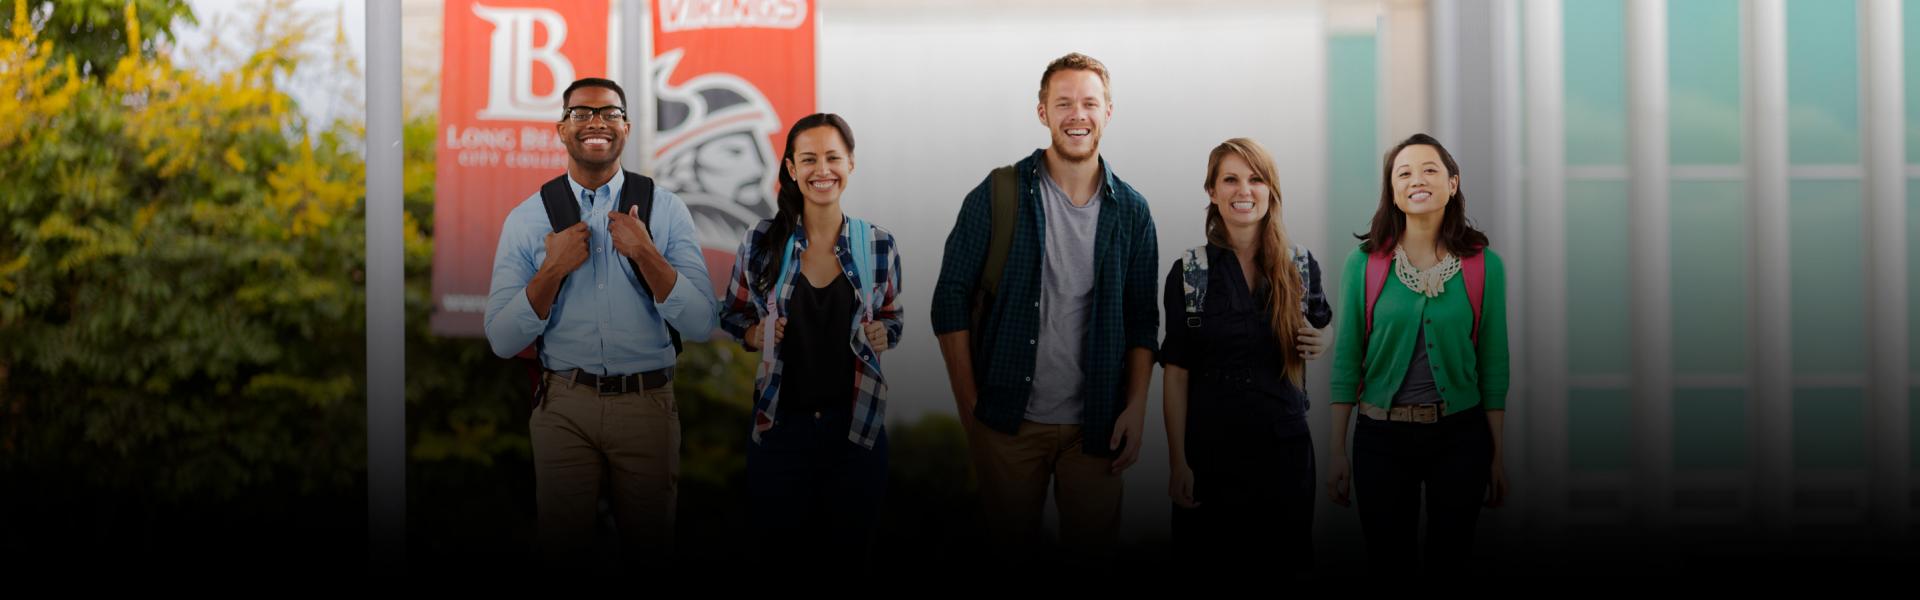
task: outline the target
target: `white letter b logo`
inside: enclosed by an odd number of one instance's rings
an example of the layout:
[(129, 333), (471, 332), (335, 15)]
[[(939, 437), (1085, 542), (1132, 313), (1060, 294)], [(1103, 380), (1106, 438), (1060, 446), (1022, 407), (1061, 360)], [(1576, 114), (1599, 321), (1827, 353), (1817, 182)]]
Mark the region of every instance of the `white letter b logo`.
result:
[[(548, 9), (496, 8), (475, 4), (474, 14), (496, 26), (492, 34), (487, 106), (476, 115), (479, 120), (551, 121), (559, 118), (564, 88), (575, 78), (571, 62), (559, 52), (567, 33), (566, 23), (559, 13)], [(535, 96), (533, 66), (536, 61), (545, 64), (552, 73), (555, 84), (550, 94)], [(545, 46), (533, 47), (537, 26), (543, 26), (548, 34)]]

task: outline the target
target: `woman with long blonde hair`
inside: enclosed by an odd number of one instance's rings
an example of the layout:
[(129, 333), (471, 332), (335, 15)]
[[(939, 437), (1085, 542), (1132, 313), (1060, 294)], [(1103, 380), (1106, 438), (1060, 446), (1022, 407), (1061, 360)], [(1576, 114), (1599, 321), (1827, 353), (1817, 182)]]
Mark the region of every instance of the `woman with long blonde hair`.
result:
[[(1321, 286), (1317, 260), (1303, 247), (1290, 243), (1282, 217), (1282, 198), (1272, 155), (1251, 139), (1235, 137), (1211, 150), (1204, 187), (1207, 192), (1206, 245), (1188, 250), (1172, 268), (1165, 287), (1166, 337), (1159, 357), (1164, 366), (1164, 406), (1172, 469), (1169, 493), (1176, 505), (1173, 524), (1176, 556), (1197, 567), (1230, 568), (1245, 560), (1260, 559), (1259, 570), (1303, 571), (1312, 567), (1312, 517), (1316, 483), (1313, 445), (1306, 421), (1305, 363), (1326, 351), (1319, 328), (1331, 321), (1331, 310)], [(1276, 548), (1276, 556), (1235, 551), (1248, 547)]]

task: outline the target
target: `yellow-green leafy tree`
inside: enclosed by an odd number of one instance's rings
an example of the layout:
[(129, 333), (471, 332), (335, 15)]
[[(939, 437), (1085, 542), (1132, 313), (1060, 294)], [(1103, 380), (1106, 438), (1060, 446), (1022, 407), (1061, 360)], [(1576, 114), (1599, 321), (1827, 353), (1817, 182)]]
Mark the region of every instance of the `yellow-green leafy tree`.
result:
[[(358, 155), (359, 133), (348, 127), (323, 127), (315, 135), (278, 82), (292, 75), (299, 34), (279, 38), (227, 73), (205, 75), (176, 67), (144, 41), (135, 3), (122, 4), (122, 53), (100, 78), (81, 73), (82, 57), (37, 32), (28, 2), (15, 0), (0, 52), (0, 274), (0, 465), (17, 474), (52, 468), (84, 473), (88, 489), (166, 500), (228, 498), (247, 490), (276, 489), (304, 495), (353, 488), (363, 476), (365, 449), (362, 356), (363, 165)], [(68, 10), (93, 11), (97, 2), (55, 5), (52, 23)]]

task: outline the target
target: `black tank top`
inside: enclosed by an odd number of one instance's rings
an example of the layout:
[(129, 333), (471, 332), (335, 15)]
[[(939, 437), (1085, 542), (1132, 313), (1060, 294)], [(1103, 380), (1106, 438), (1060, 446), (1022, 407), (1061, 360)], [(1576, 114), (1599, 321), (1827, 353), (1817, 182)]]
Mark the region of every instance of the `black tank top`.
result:
[(852, 351), (850, 335), (856, 303), (855, 293), (848, 279), (836, 271), (832, 283), (817, 289), (801, 271), (794, 272), (794, 290), (787, 304), (787, 323), (781, 346), (782, 380), (777, 411), (780, 415), (807, 415), (831, 408), (850, 408), (854, 393), (854, 369), (856, 358)]

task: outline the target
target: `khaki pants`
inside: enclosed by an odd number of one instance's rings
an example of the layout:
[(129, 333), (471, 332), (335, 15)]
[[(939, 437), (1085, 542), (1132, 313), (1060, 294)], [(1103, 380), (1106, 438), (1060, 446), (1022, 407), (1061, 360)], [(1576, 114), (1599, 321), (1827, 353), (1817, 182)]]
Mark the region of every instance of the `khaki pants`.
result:
[(975, 422), (970, 428), (969, 437), (982, 500), (989, 542), (998, 555), (1014, 561), (1030, 558), (1041, 544), (1041, 519), (1048, 485), (1051, 481), (1060, 519), (1060, 537), (1071, 557), (1091, 558), (1110, 554), (1121, 515), (1123, 477), (1110, 473), (1113, 459), (1085, 454), (1080, 425), (1052, 425), (1023, 420), (1016, 435), (1008, 435)]
[(530, 433), (536, 473), (539, 551), (547, 560), (568, 560), (586, 555), (593, 543), (594, 524), (603, 480), (618, 528), (624, 559), (651, 565), (660, 565), (672, 543), (680, 462), (681, 425), (671, 384), (641, 392), (601, 396), (593, 386), (575, 384), (549, 372), (547, 396), (530, 418)]

